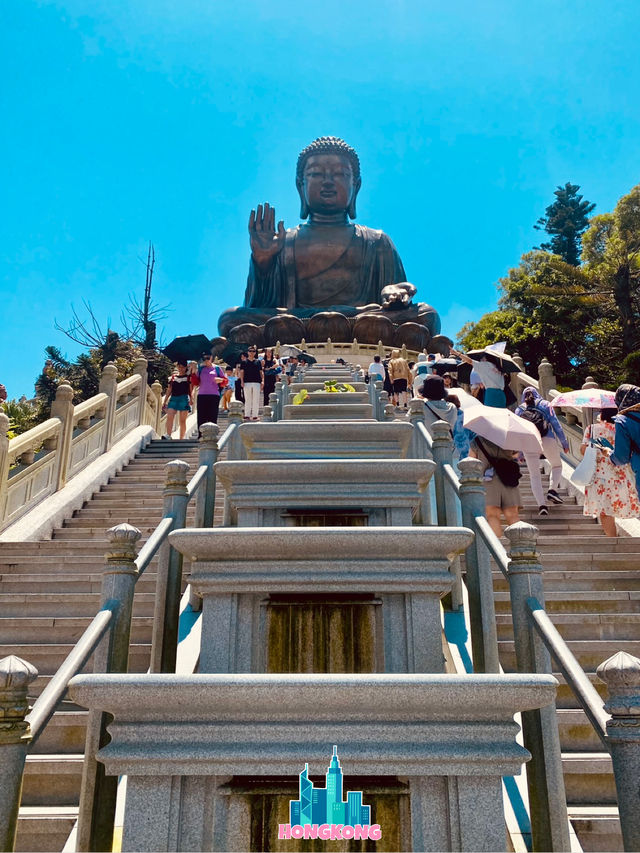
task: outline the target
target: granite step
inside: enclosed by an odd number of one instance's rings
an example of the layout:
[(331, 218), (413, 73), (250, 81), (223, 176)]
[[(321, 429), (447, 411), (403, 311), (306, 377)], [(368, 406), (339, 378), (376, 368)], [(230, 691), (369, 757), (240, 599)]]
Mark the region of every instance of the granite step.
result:
[[(23, 644), (28, 643), (38, 645), (49, 643), (54, 645), (68, 643), (73, 645), (79, 640), (97, 611), (88, 616), (39, 616), (17, 617), (3, 616), (0, 620), (0, 644), (8, 645), (16, 637), (20, 637)], [(153, 616), (134, 616), (131, 621), (131, 639), (134, 644), (150, 639), (153, 623)]]
[[(568, 646), (584, 670), (588, 672), (594, 672), (601, 663), (613, 655), (622, 650), (637, 657), (640, 656), (640, 640), (603, 640), (599, 639), (589, 640), (582, 639), (569, 641)], [(517, 672), (514, 645), (511, 640), (498, 640), (500, 662), (506, 672)]]
[[(636, 641), (640, 650), (640, 613), (564, 613), (554, 612), (552, 622), (565, 641), (571, 645), (573, 641), (589, 640), (619, 641), (625, 644), (629, 641)], [(499, 639), (507, 639), (513, 637), (513, 626), (511, 614), (496, 614), (496, 621)]]
[(76, 821), (78, 812), (78, 806), (62, 804), (54, 807), (40, 806), (20, 806), (18, 829), (15, 848), (16, 853), (42, 853), (62, 850)]
[(31, 754), (27, 755), (23, 782), (22, 805), (27, 806), (57, 806), (78, 805), (83, 761), (82, 753), (74, 755), (70, 754), (53, 754)]
[[(94, 616), (100, 607), (100, 591), (92, 593), (83, 591), (71, 596), (66, 592), (34, 592), (26, 590), (22, 593), (12, 593), (0, 592), (0, 612), (3, 616), (0, 620), (0, 631), (3, 618), (22, 618), (25, 612), (29, 612), (29, 618), (51, 617), (49, 618)], [(152, 592), (141, 592), (137, 590), (134, 598), (133, 617), (153, 617), (155, 596)]]
[(585, 853), (621, 853), (624, 849), (623, 845), (617, 806), (605, 806), (588, 804), (580, 806), (575, 805), (569, 808), (569, 818)]

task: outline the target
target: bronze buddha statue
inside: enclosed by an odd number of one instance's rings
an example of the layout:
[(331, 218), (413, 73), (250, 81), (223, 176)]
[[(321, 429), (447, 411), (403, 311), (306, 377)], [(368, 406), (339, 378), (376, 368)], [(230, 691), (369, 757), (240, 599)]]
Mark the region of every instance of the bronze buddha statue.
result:
[(228, 309), (219, 319), (219, 333), (237, 341), (248, 341), (262, 335), (264, 344), (318, 340), (350, 340), (355, 338), (364, 343), (405, 344), (421, 350), (441, 328), (436, 310), (423, 303), (410, 303), (416, 288), (407, 282), (402, 262), (392, 242), (384, 232), (349, 222), (356, 217), (356, 198), (361, 186), (360, 165), (357, 152), (342, 140), (334, 137), (320, 137), (305, 148), (298, 157), (296, 183), (301, 202), (301, 219), (307, 222), (286, 231), (282, 220), (276, 224), (275, 209), (268, 202), (252, 211), (249, 222), (251, 253), (250, 269), (243, 307)]

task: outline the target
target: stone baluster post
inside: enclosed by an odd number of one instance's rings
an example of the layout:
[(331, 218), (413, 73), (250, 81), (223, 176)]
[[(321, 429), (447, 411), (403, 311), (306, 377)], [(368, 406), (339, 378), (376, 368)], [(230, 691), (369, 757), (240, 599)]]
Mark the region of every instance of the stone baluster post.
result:
[(377, 346), (377, 354), (381, 356), (383, 359), (385, 355), (385, 351), (384, 346), (381, 340), (379, 340)]
[[(174, 549), (166, 539), (159, 550), (158, 561), (150, 670), (155, 673), (170, 673), (175, 672), (183, 559), (182, 554)], [(174, 460), (165, 465), (165, 485), (163, 493), (163, 517), (174, 517), (173, 530), (185, 528), (186, 523), (186, 514), (188, 502), (187, 479), (190, 466), (186, 461)]]
[[(131, 623), (135, 586), (138, 576), (136, 564), (137, 544), (141, 536), (140, 530), (124, 522), (111, 528), (106, 533), (109, 542), (102, 582), (101, 607), (108, 606), (113, 612), (112, 622), (107, 633), (95, 650), (94, 659), (94, 673), (126, 673), (128, 669)], [(114, 776), (106, 776), (103, 765), (95, 757), (99, 749), (108, 742), (107, 726), (111, 719), (108, 714), (93, 710), (88, 715), (78, 821), (77, 849), (83, 851), (112, 851), (118, 778)]]
[(29, 724), (25, 719), (29, 709), (27, 694), (29, 684), (34, 681), (38, 673), (34, 666), (14, 655), (10, 655), (0, 660), (0, 850), (7, 851), (14, 851), (22, 787), (25, 760), (31, 737)]
[(384, 407), (384, 416), (383, 420), (387, 422), (391, 422), (395, 420), (395, 416), (396, 408), (392, 403), (388, 402)]
[(148, 375), (148, 363), (147, 359), (143, 357), (139, 357), (134, 361), (133, 372), (141, 376), (141, 382), (139, 388), (138, 425), (144, 424), (146, 411), (146, 399)]
[(327, 354), (333, 354), (334, 350), (332, 341), (330, 337), (327, 338), (326, 346), (326, 350)]
[(390, 404), (388, 392), (381, 390), (379, 394), (379, 420), (383, 422), (386, 418), (386, 407)]
[(196, 510), (195, 527), (209, 528), (213, 526), (216, 486), (215, 472), (213, 467), (218, 460), (218, 446), (219, 428), (217, 424), (206, 422), (200, 428), (201, 436), (199, 440), (198, 459), (199, 467), (207, 465), (207, 475), (196, 496)]
[(117, 375), (117, 368), (113, 362), (110, 362), (103, 368), (99, 385), (99, 393), (107, 393), (108, 399), (105, 410), (105, 427), (104, 450), (105, 452), (112, 446), (113, 434), (115, 423), (116, 397)]
[(409, 358), (407, 349), (406, 344), (403, 343), (401, 349), (400, 355), (402, 359), (408, 360), (408, 357)]
[(284, 419), (284, 406), (289, 404), (290, 393), (289, 384), (286, 376), (283, 376), (281, 380), (281, 395), (279, 417), (280, 420)]
[(162, 408), (162, 398), (163, 396), (162, 385), (157, 379), (150, 387), (155, 399), (155, 408), (154, 423), (151, 425), (158, 436), (162, 434), (161, 428)]
[[(237, 428), (227, 444), (227, 459), (231, 461), (240, 461), (243, 457), (243, 447), (241, 439)], [(236, 400), (232, 400), (229, 405), (228, 423), (230, 427), (234, 423), (238, 428), (243, 422), (244, 407), (241, 401)]]
[(8, 416), (0, 411), (0, 530), (6, 513), (6, 498), (8, 487), (9, 457), (9, 444), (8, 431), (10, 422)]
[[(474, 673), (499, 673), (499, 666), (492, 572), (489, 552), (476, 533), (474, 541), (465, 552), (466, 574), (466, 582), (469, 599), (470, 630), (472, 647)], [(485, 487), (483, 477), (483, 463), (479, 460), (469, 457), (458, 462), (460, 473), (460, 497), (463, 526), (475, 531), (475, 518), (485, 516)]]
[[(409, 421), (414, 427), (408, 454), (409, 458), (422, 459), (433, 459), (432, 455), (423, 438), (418, 432), (416, 428), (417, 423), (424, 423), (424, 405), (422, 400), (416, 399), (409, 400)], [(417, 520), (424, 525), (432, 525), (431, 496), (432, 483), (429, 483), (421, 498), (418, 516)], [(381, 387), (383, 383), (379, 383)]]
[(270, 405), (262, 406), (261, 415), (261, 422), (273, 422), (273, 410)]
[[(540, 851), (570, 851), (565, 790), (556, 709), (554, 702), (540, 709), (522, 712), (522, 719), (524, 744), (533, 756), (527, 766), (527, 775), (533, 844), (533, 849)], [(536, 548), (538, 529), (534, 526), (521, 521), (506, 528), (505, 534), (510, 542), (508, 572), (517, 669), (521, 673), (551, 674), (550, 654), (534, 629), (527, 603), (528, 599), (535, 598), (544, 607), (543, 571)]]
[(67, 383), (63, 383), (58, 386), (55, 399), (52, 404), (51, 411), (51, 417), (58, 417), (62, 424), (60, 438), (57, 449), (58, 455), (58, 464), (56, 476), (56, 491), (60, 489), (65, 485), (70, 458), (73, 429), (73, 416), (74, 412), (73, 399), (73, 388)]
[[(432, 424), (433, 438), (433, 459), (437, 466), (435, 472), (436, 508), (439, 526), (457, 527), (458, 521), (456, 495), (447, 483), (444, 473), (444, 465), (453, 466), (453, 441), (449, 425), (444, 421), (437, 421)], [(463, 605), (463, 596), (460, 557), (456, 556), (451, 565), (451, 572), (455, 578), (450, 597), (452, 610), (459, 610)]]
[(378, 380), (374, 382), (372, 378), (371, 383), (375, 387), (374, 396), (374, 416), (379, 421), (383, 421), (383, 409), (381, 401), (381, 396), (383, 389), (383, 385), (382, 381)]
[[(596, 410), (586, 407), (581, 410), (581, 424), (583, 428), (593, 424), (596, 414)], [(592, 376), (588, 376), (582, 386), (583, 389), (597, 388), (598, 384)]]
[(540, 395), (545, 399), (548, 400), (550, 390), (555, 389), (557, 384), (556, 378), (554, 374), (552, 364), (544, 357), (538, 368), (539, 390)]
[(606, 723), (607, 738), (612, 759), (616, 786), (619, 814), (625, 852), (640, 850), (640, 806), (638, 796), (640, 773), (640, 659), (620, 650), (597, 668), (597, 677), (607, 685), (608, 697), (603, 708), (612, 716)]
[(262, 419), (264, 421), (278, 421), (278, 399), (276, 393), (272, 392), (269, 396), (269, 401), (268, 405), (264, 407)]
[(354, 338), (352, 342), (352, 346), (351, 351), (353, 355), (358, 355), (359, 353), (359, 347), (358, 342), (356, 338)]
[[(523, 387), (524, 387), (518, 373), (512, 373), (510, 376), (510, 381), (511, 389), (519, 403)], [(511, 356), (521, 372), (524, 372), (525, 367), (523, 359), (518, 353), (515, 353)]]

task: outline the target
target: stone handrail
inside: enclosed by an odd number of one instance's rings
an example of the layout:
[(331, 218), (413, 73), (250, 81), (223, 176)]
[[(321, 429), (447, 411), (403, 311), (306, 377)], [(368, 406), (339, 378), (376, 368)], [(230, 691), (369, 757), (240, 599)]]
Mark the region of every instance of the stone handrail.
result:
[(59, 384), (48, 421), (12, 439), (8, 438), (9, 419), (0, 412), (0, 532), (23, 516), (43, 500), (61, 489), (70, 480), (134, 428), (141, 425), (149, 425), (160, 435), (166, 421), (161, 412), (161, 386), (156, 381), (151, 388), (147, 388), (147, 360), (141, 357), (134, 364), (134, 374), (118, 383), (116, 366), (111, 362), (102, 371), (99, 393), (75, 406), (73, 402), (73, 389), (66, 383)]
[[(609, 687), (609, 699), (603, 708), (601, 699), (544, 609), (543, 569), (537, 549), (538, 529), (534, 526), (520, 521), (504, 530), (509, 542), (508, 553), (490, 528), (485, 517), (485, 491), (481, 461), (469, 458), (459, 461), (460, 480), (452, 467), (453, 445), (448, 425), (440, 420), (432, 425), (433, 437), (427, 433), (422, 422), (421, 401), (412, 401), (410, 415), (416, 435), (414, 446), (417, 458), (430, 454), (438, 467), (434, 478), (439, 523), (451, 524), (450, 499), (458, 499), (463, 526), (475, 531), (475, 540), (465, 555), (474, 672), (500, 672), (491, 563), (492, 558), (509, 583), (517, 667), (520, 673), (552, 674), (551, 655), (601, 741), (612, 757), (625, 850), (640, 850), (640, 816), (634, 784), (640, 759), (640, 741), (635, 733), (640, 722), (637, 696), (640, 691), (640, 660), (622, 651), (601, 664), (596, 673)], [(540, 710), (534, 718), (523, 716), (524, 741), (533, 756), (527, 771), (530, 798), (534, 849), (568, 850), (567, 817), (556, 709), (551, 705)]]
[[(186, 527), (187, 504), (196, 497), (196, 524), (212, 527), (215, 499), (215, 465), (219, 451), (217, 425), (203, 424), (199, 451), (199, 466), (191, 481), (187, 481), (189, 464), (178, 459), (167, 463), (163, 499), (163, 518), (138, 555), (137, 545), (141, 532), (125, 522), (106, 531), (109, 542), (104, 570), (100, 609), (29, 712), (25, 689), (39, 674), (31, 664), (15, 656), (0, 659), (0, 717), (9, 723), (0, 744), (0, 789), (4, 792), (0, 802), (0, 850), (14, 850), (25, 757), (55, 712), (71, 678), (79, 673), (93, 654), (94, 672), (127, 672), (133, 599), (137, 581), (157, 554), (158, 558), (151, 668), (152, 672), (174, 671), (178, 636), (178, 612), (181, 594), (182, 556), (170, 546), (164, 547), (171, 529)], [(86, 741), (87, 764), (83, 780), (78, 831), (79, 849), (111, 849), (111, 845), (101, 846), (101, 832), (112, 832), (117, 784), (105, 777), (101, 766), (94, 760), (94, 748), (105, 738), (105, 722), (100, 715), (88, 718)], [(96, 825), (94, 800), (110, 822), (108, 830)], [(231, 425), (227, 432), (232, 433), (237, 426)]]

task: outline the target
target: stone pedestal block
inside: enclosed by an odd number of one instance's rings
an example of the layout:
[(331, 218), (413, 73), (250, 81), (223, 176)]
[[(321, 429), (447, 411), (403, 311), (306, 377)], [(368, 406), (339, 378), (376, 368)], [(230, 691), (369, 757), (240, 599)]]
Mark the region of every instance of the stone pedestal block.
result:
[(306, 460), (219, 462), (214, 466), (217, 480), (225, 491), (224, 525), (246, 527), (294, 526), (301, 523), (292, 517), (292, 511), (299, 514), (300, 510), (321, 510), (348, 514), (354, 511), (364, 514), (369, 525), (385, 526), (410, 525), (436, 465), (430, 460)]

